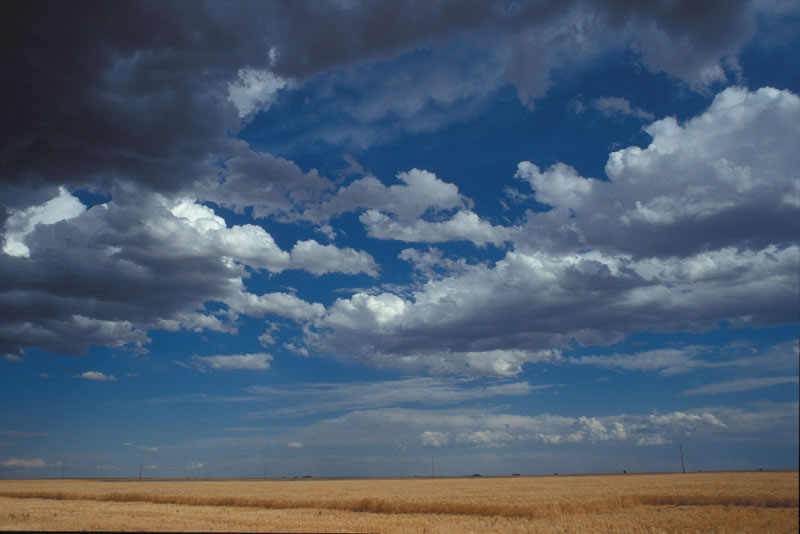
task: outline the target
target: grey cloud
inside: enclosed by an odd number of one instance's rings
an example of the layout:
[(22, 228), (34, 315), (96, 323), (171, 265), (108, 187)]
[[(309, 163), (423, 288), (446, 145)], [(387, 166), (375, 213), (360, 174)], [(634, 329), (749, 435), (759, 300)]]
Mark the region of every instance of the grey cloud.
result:
[[(347, 299), (338, 299), (315, 324), (318, 330), (307, 332), (306, 342), (320, 353), (355, 359), (377, 366), (465, 374), (514, 375), (528, 362), (559, 361), (549, 348), (576, 341), (584, 345), (611, 343), (637, 330), (670, 331), (713, 327), (720, 319), (729, 319), (736, 325), (782, 324), (793, 320), (797, 311), (798, 246), (783, 248), (772, 247), (758, 252), (740, 252), (730, 249), (683, 259), (633, 261), (629, 258), (590, 252), (579, 255), (557, 255), (511, 251), (493, 266), (476, 265), (441, 279), (431, 280), (405, 298), (389, 293), (374, 295), (359, 292)], [(711, 268), (701, 270), (707, 260)]]
[[(120, 4), (82, 1), (64, 4), (40, 0), (13, 5), (3, 18), (2, 34), (12, 46), (3, 46), (4, 77), (15, 82), (3, 86), (4, 128), (0, 140), (5, 209), (34, 204), (31, 189), (68, 184), (72, 187), (94, 186), (106, 190), (120, 178), (162, 191), (180, 190), (199, 178), (214, 180), (217, 160), (233, 156), (240, 150), (227, 134), (241, 126), (239, 112), (229, 99), (229, 85), (239, 79), (243, 68), (304, 80), (335, 68), (397, 54), (422, 44), (438, 48), (455, 34), (501, 43), (489, 54), (497, 58), (522, 54), (522, 59), (510, 59), (508, 72), (524, 94), (541, 95), (553, 63), (569, 63), (585, 52), (632, 40), (639, 43), (646, 63), (689, 80), (702, 80), (723, 55), (734, 55), (751, 34), (757, 12), (770, 6), (740, 2), (697, 3), (686, 0), (672, 3), (527, 1), (508, 6), (480, 1), (444, 0), (422, 3), (397, 1), (355, 2), (349, 8), (322, 2), (141, 2)], [(485, 83), (458, 97), (443, 93), (437, 87), (465, 87), (461, 84), (436, 83), (438, 74), (410, 85), (428, 87), (416, 96), (396, 99), (399, 113), (429, 99), (445, 101), (487, 91)], [(541, 66), (531, 65), (531, 51), (551, 50)], [(513, 66), (525, 63), (533, 78), (522, 79)], [(502, 75), (502, 63), (484, 81)], [(516, 45), (513, 39), (528, 34)]]
[(592, 100), (592, 106), (596, 109), (606, 114), (611, 115), (615, 114), (628, 115), (647, 120), (652, 120), (656, 117), (651, 113), (643, 109), (632, 106), (630, 102), (626, 99), (618, 97), (601, 97)]
[[(141, 197), (122, 191), (109, 203), (92, 207), (76, 216), (51, 224), (40, 224), (24, 238), (30, 257), (0, 254), (0, 344), (12, 347), (30, 345), (58, 352), (82, 353), (89, 344), (141, 347), (149, 342), (145, 332), (149, 328), (235, 331), (237, 314), (244, 313), (256, 315), (275, 314), (301, 321), (322, 315), (324, 308), (287, 294), (252, 295), (244, 289), (245, 265), (279, 271), (292, 266), (292, 255), (279, 249), (266, 231), (253, 225), (228, 227), (211, 209), (191, 202), (174, 202), (155, 194)], [(346, 272), (375, 271), (371, 257), (352, 250), (318, 246), (296, 260), (317, 274), (343, 268)], [(210, 300), (227, 305), (227, 309), (210, 312), (205, 307)]]
[(267, 62), (265, 40), (259, 29), (259, 12), (244, 16), (245, 5), (227, 6), (215, 3), (157, 3), (113, 4), (83, 1), (66, 6), (55, 2), (37, 1), (13, 6), (5, 16), (2, 31), (6, 40), (16, 45), (3, 47), (4, 76), (16, 82), (4, 86), (3, 96), (6, 124), (1, 136), (3, 181), (29, 186), (70, 184), (79, 187), (93, 184), (107, 188), (114, 180), (125, 179), (161, 190), (176, 190), (191, 180), (213, 172), (208, 163), (213, 155), (227, 150), (226, 127), (236, 128), (238, 119), (235, 108), (225, 99), (226, 83), (242, 64), (262, 65)]

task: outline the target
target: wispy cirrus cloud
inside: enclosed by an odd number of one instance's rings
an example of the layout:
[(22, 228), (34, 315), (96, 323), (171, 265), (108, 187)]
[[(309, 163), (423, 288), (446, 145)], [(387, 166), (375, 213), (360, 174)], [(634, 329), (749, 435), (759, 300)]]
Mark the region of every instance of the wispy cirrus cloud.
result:
[(687, 390), (680, 394), (684, 396), (705, 395), (743, 392), (757, 389), (766, 388), (784, 384), (798, 383), (798, 376), (781, 376), (775, 377), (747, 378), (709, 384), (700, 387)]
[(274, 401), (282, 405), (270, 413), (277, 415), (302, 415), (317, 413), (371, 409), (411, 404), (429, 405), (462, 403), (474, 400), (528, 395), (536, 391), (559, 386), (555, 384), (535, 385), (523, 381), (482, 383), (473, 381), (424, 377), (413, 377), (391, 381), (299, 384), (288, 387), (264, 386), (252, 386), (247, 388), (251, 400)]
[(44, 467), (48, 464), (42, 459), (32, 459), (14, 458), (10, 458), (5, 460), (0, 461), (0, 466), (10, 468), (21, 468), (25, 469), (30, 468), (37, 468)]

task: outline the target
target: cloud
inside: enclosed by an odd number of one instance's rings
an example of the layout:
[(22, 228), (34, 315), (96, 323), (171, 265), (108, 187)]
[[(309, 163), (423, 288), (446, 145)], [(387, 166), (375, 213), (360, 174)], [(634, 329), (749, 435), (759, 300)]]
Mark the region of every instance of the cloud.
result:
[[(589, 247), (641, 256), (688, 256), (729, 247), (754, 250), (762, 249), (770, 244), (782, 245), (793, 242), (798, 229), (796, 214), (798, 204), (790, 139), (800, 136), (800, 97), (788, 91), (766, 88), (750, 91), (732, 86), (719, 93), (705, 112), (681, 124), (671, 117), (654, 122), (644, 129), (653, 139), (647, 148), (633, 146), (611, 153), (605, 168), (610, 181), (585, 179), (567, 164), (559, 163), (542, 172), (531, 162), (521, 162), (516, 177), (528, 182), (535, 191), (536, 199), (554, 207), (550, 212), (528, 212), (528, 224), (514, 237), (515, 245), (575, 251)], [(745, 219), (752, 219), (752, 224), (740, 225)]]
[(600, 97), (592, 100), (591, 105), (594, 108), (609, 116), (614, 115), (632, 116), (638, 118), (651, 121), (656, 118), (653, 114), (641, 108), (634, 108), (627, 99), (619, 97)]
[(279, 91), (290, 85), (289, 80), (276, 75), (268, 70), (260, 70), (243, 68), (238, 71), (238, 80), (228, 83), (228, 100), (234, 104), (243, 118), (260, 111), (267, 111), (276, 99)]
[(186, 467), (190, 470), (196, 470), (203, 469), (205, 465), (201, 462), (189, 462)]
[(421, 435), (421, 441), (423, 446), (428, 447), (441, 447), (446, 445), (449, 443), (450, 437), (448, 433), (444, 432), (425, 431)]
[(709, 354), (716, 349), (712, 347), (692, 346), (681, 349), (658, 349), (631, 354), (590, 355), (565, 359), (571, 364), (632, 371), (658, 371), (664, 375), (672, 375), (684, 373), (701, 368), (749, 368), (760, 371), (783, 369), (797, 367), (797, 361), (793, 342), (788, 342), (742, 357), (738, 355), (740, 351), (732, 347), (724, 348), (721, 352), (735, 351), (733, 356), (726, 354), (726, 359), (705, 360), (697, 357), (703, 354)]
[[(410, 447), (449, 447), (461, 449), (512, 447), (549, 447), (598, 446), (604, 443), (612, 443), (616, 446), (654, 444), (691, 433), (697, 437), (708, 437), (721, 433), (738, 433), (741, 427), (728, 425), (728, 417), (708, 409), (660, 414), (614, 414), (598, 416), (562, 416), (550, 414), (520, 415), (505, 413), (497, 409), (418, 409), (393, 407), (370, 410), (360, 410), (314, 423), (298, 431), (297, 435), (307, 439), (316, 436), (315, 442), (322, 446), (339, 446), (348, 443), (346, 436), (359, 434), (362, 447), (404, 444)], [(788, 420), (774, 420), (770, 425), (785, 426)], [(734, 419), (743, 415), (730, 414)]]
[(658, 434), (654, 434), (656, 435), (642, 436), (636, 441), (636, 445), (641, 446), (655, 446), (669, 444), (672, 442), (666, 439), (662, 436)]
[[(797, 208), (790, 200), (796, 188), (789, 139), (800, 137), (800, 98), (785, 90), (728, 88), (716, 96), (707, 111), (681, 125), (669, 117), (646, 127), (654, 139), (648, 148), (630, 147), (610, 154), (607, 167), (611, 181), (588, 180), (561, 162), (544, 171), (528, 161), (519, 164), (517, 177), (530, 183), (538, 201), (552, 205), (551, 211), (528, 212), (528, 222), (510, 232), (513, 248), (493, 264), (449, 264), (452, 272), (439, 272), (402, 291), (361, 292), (334, 301), (305, 334), (306, 345), (320, 353), (363, 362), (373, 366), (447, 373), (509, 376), (520, 372), (525, 363), (556, 360), (551, 348), (577, 342), (583, 345), (611, 343), (642, 329), (663, 332), (712, 328), (721, 320), (749, 326), (785, 324), (796, 319), (800, 248), (796, 244)], [(662, 352), (629, 357), (581, 360), (586, 363), (658, 369), (667, 374), (708, 364), (674, 353)], [(432, 272), (424, 255), (406, 251), (400, 256), (423, 267), (417, 272)], [(385, 222), (388, 216), (369, 210), (361, 217)]]
[(360, 212), (359, 219), (371, 237), (412, 242), (437, 242), (459, 240), (467, 240), (481, 246), (491, 243), (499, 247), (508, 236), (509, 229), (493, 225), (470, 210), (471, 200), (460, 194), (455, 184), (445, 182), (429, 171), (416, 169), (396, 174), (400, 184), (387, 186), (371, 175), (358, 179), (339, 189), (333, 197), (316, 206), (309, 206), (302, 216), (319, 224), (348, 212)]
[(6, 460), (0, 461), (0, 466), (10, 468), (36, 468), (45, 467), (46, 465), (45, 461), (41, 459), (28, 459), (10, 458)]
[(374, 210), (368, 210), (358, 218), (365, 225), (370, 236), (379, 239), (390, 239), (408, 242), (434, 243), (452, 241), (470, 241), (478, 246), (485, 246), (490, 243), (500, 247), (509, 237), (510, 232), (507, 228), (495, 226), (485, 220), (480, 219), (476, 214), (470, 211), (459, 211), (450, 218), (439, 222), (431, 222), (420, 219), (406, 224), (399, 222), (384, 214)]
[(23, 360), (24, 350), (20, 347), (16, 346), (12, 346), (0, 344), (0, 357), (7, 361), (12, 362), (19, 362)]
[(775, 386), (781, 384), (798, 383), (798, 376), (783, 376), (781, 377), (768, 377), (739, 379), (724, 382), (714, 383), (684, 391), (681, 395), (687, 396), (732, 393), (747, 391)]
[[(305, 268), (317, 275), (333, 272), (377, 274), (377, 266), (369, 254), (306, 240), (298, 242), (290, 253), (279, 248), (270, 234), (257, 225), (228, 225), (213, 209), (187, 198), (174, 199), (123, 189), (118, 190), (114, 200), (94, 206), (69, 219), (60, 219), (51, 224), (41, 221), (23, 238), (30, 257), (0, 254), (0, 271), (3, 280), (15, 280), (14, 287), (0, 283), (0, 336), (6, 354), (21, 354), (21, 345), (37, 346), (58, 352), (81, 353), (91, 344), (140, 349), (149, 342), (147, 329), (235, 332), (238, 314), (275, 315), (303, 321), (323, 314), (323, 307), (280, 292), (257, 295), (246, 292), (243, 280), (249, 276), (245, 266), (277, 273), (285, 269)], [(210, 313), (205, 306), (212, 300), (226, 305)]]
[(368, 382), (296, 384), (290, 387), (266, 386), (249, 386), (246, 391), (260, 400), (275, 401), (279, 406), (269, 412), (275, 415), (303, 415), (318, 413), (370, 409), (411, 404), (454, 404), (477, 399), (487, 399), (510, 396), (526, 396), (537, 390), (553, 387), (549, 385), (532, 385), (527, 382), (488, 382), (484, 383), (460, 380), (425, 377), (416, 377), (397, 380)]
[(160, 452), (160, 448), (159, 447), (151, 446), (152, 447), (144, 446), (140, 446), (137, 448), (141, 451), (152, 454), (158, 453)]
[[(436, 128), (461, 109), (475, 107), (490, 91), (512, 82), (525, 104), (545, 94), (551, 83), (551, 69), (575, 70), (595, 56), (630, 49), (650, 69), (666, 72), (700, 88), (728, 78), (723, 65), (733, 65), (739, 50), (750, 40), (759, 18), (774, 11), (769, 3), (712, 2), (701, 9), (686, 0), (665, 5), (624, 2), (519, 2), (509, 6), (451, 0), (424, 5), (414, 2), (356, 2), (349, 6), (302, 1), (286, 5), (245, 1), (222, 14), (219, 6), (207, 3), (80, 6), (57, 16), (33, 6), (22, 6), (3, 20), (2, 33), (26, 51), (24, 57), (8, 49), (2, 57), (8, 79), (25, 80), (26, 90), (6, 94), (6, 124), (0, 140), (7, 177), (0, 193), (5, 208), (26, 209), (60, 186), (96, 188), (107, 193), (120, 181), (160, 192), (186, 191), (194, 182), (216, 183), (220, 160), (259, 158), (232, 137), (247, 117), (272, 105), (279, 93), (314, 82), (341, 68), (343, 86), (373, 98), (359, 98), (352, 117), (372, 128), (389, 114), (409, 122), (407, 129)], [(305, 195), (303, 184), (293, 185), (278, 173), (262, 175), (260, 192), (276, 202), (285, 193)], [(424, 49), (430, 50), (427, 64), (415, 71), (405, 67), (406, 77), (384, 76), (382, 62), (403, 67)], [(31, 100), (43, 104), (32, 110), (28, 105)], [(187, 21), (178, 28), (169, 21)], [(445, 119), (432, 119), (433, 111)]]
[(287, 443), (287, 447), (290, 448), (295, 448), (295, 449), (299, 448), (303, 448), (303, 443), (301, 442), (295, 441), (291, 441)]
[(92, 381), (108, 381), (110, 382), (117, 381), (117, 378), (113, 375), (107, 375), (102, 372), (96, 371), (86, 371), (82, 373), (72, 376), (75, 378), (79, 378)]
[(351, 248), (341, 249), (331, 245), (322, 245), (313, 240), (296, 242), (291, 251), (291, 264), (294, 268), (303, 269), (316, 275), (320, 275), (332, 272), (339, 272), (347, 274), (356, 274), (363, 273), (374, 277), (378, 276), (378, 267), (372, 256), (365, 252), (355, 250)]
[(274, 357), (265, 353), (255, 353), (253, 354), (227, 355), (201, 356), (193, 356), (192, 361), (195, 366), (203, 370), (207, 369), (224, 371), (239, 370), (266, 370), (270, 368), (270, 363)]
[[(712, 327), (724, 317), (738, 324), (779, 324), (790, 321), (796, 308), (795, 300), (798, 247), (771, 247), (759, 252), (741, 252), (729, 249), (697, 258), (641, 261), (595, 252), (567, 255), (511, 251), (493, 266), (475, 265), (447, 277), (430, 280), (406, 297), (385, 292), (375, 295), (357, 293), (346, 299), (337, 299), (315, 323), (320, 332), (307, 334), (306, 342), (318, 351), (356, 359), (378, 367), (423, 368), (438, 372), (508, 376), (520, 372), (524, 363), (557, 361), (559, 356), (550, 349), (574, 341), (587, 345), (618, 341), (625, 335), (642, 330), (675, 331), (689, 328)], [(712, 259), (716, 272), (700, 276), (686, 269), (706, 257)], [(662, 360), (681, 356), (664, 352), (647, 355), (649, 367), (669, 368)], [(643, 365), (645, 360), (634, 359), (626, 365)], [(681, 363), (673, 360), (673, 369)]]
[(37, 224), (44, 224), (51, 225), (63, 220), (67, 220), (78, 216), (85, 210), (85, 206), (76, 198), (71, 195), (64, 187), (59, 187), (58, 196), (38, 206), (32, 206), (24, 210), (12, 213), (5, 223), (5, 243), (2, 251), (12, 256), (23, 257), (30, 257), (30, 251), (24, 242), (25, 237), (33, 231)]

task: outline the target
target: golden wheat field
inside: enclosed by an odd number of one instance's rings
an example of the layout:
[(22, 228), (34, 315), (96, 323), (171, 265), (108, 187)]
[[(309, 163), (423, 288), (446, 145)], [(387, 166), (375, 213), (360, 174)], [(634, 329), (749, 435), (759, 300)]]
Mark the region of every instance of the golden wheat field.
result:
[(715, 473), (415, 479), (181, 481), (175, 480), (36, 480), (0, 481), (0, 530), (110, 530), (312, 532), (439, 533), (564, 533), (568, 532), (655, 533), (689, 532), (710, 533), (798, 532), (798, 472), (760, 472), (756, 473)]

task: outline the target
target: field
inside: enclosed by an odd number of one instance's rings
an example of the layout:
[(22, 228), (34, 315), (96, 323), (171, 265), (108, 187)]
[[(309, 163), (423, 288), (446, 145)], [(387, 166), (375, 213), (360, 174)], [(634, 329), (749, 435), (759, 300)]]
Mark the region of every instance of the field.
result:
[(707, 533), (798, 532), (798, 472), (760, 472), (756, 473), (713, 473), (423, 479), (232, 481), (38, 480), (0, 481), (0, 530), (96, 530), (352, 532), (451, 534), (478, 532), (514, 533), (613, 532), (697, 532)]

